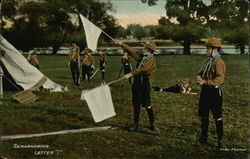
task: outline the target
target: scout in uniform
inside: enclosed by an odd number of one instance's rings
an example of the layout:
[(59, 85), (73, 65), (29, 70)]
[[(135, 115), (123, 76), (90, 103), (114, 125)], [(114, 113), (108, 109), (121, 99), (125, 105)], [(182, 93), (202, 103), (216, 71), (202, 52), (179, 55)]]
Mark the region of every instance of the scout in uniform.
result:
[(79, 49), (75, 43), (74, 42), (71, 46), (71, 50), (68, 55), (70, 60), (70, 67), (72, 75), (72, 78), (75, 85), (80, 85), (79, 81), (80, 75), (79, 65), (80, 57)]
[(172, 86), (167, 88), (153, 87), (152, 86), (153, 90), (157, 91), (166, 92), (181, 93), (186, 94), (190, 94), (192, 89), (191, 80), (192, 79), (187, 78), (182, 80), (180, 81), (182, 82), (177, 82), (176, 84)]
[(107, 58), (107, 56), (102, 49), (99, 49), (98, 53), (99, 51), (99, 60), (100, 68), (102, 76), (101, 75), (102, 80), (105, 80), (105, 69)]
[(141, 106), (146, 108), (147, 113), (150, 121), (150, 129), (154, 131), (158, 131), (158, 129), (155, 124), (155, 120), (152, 105), (151, 107), (150, 88), (149, 78), (156, 68), (156, 61), (154, 57), (153, 56), (156, 49), (156, 46), (154, 41), (147, 42), (144, 46), (143, 53), (143, 55), (139, 54), (136, 50), (125, 44), (120, 41), (115, 41), (117, 44), (121, 46), (124, 51), (128, 52), (132, 57), (133, 58), (138, 62), (137, 69), (132, 72), (128, 74), (124, 75), (124, 78), (129, 78), (134, 77), (134, 80), (132, 86), (132, 102), (134, 109), (134, 123), (132, 127), (129, 129), (132, 131), (137, 131), (139, 126), (138, 124), (139, 122), (139, 118)]
[(28, 62), (32, 65), (38, 69), (39, 69), (39, 66), (38, 59), (37, 59), (35, 54), (38, 52), (35, 51), (30, 53), (29, 52), (28, 58)]
[(223, 84), (226, 71), (226, 67), (224, 62), (221, 58), (219, 52), (222, 46), (220, 40), (217, 38), (213, 37), (208, 39), (206, 44), (207, 50), (207, 54), (208, 58), (204, 60), (200, 69), (197, 75), (196, 82), (202, 87), (200, 96), (199, 105), (199, 109), (198, 113), (201, 118), (201, 135), (199, 141), (202, 145), (207, 143), (207, 135), (209, 123), (209, 111), (211, 111), (215, 120), (216, 129), (217, 133), (218, 141), (218, 149), (222, 148), (223, 129), (222, 112), (222, 97), (221, 84)]
[[(132, 56), (128, 55), (128, 53), (124, 51), (124, 53), (121, 59), (121, 62), (123, 66), (124, 74), (127, 74), (131, 72), (132, 71), (132, 67), (130, 63), (131, 57)], [(130, 77), (129, 79), (129, 83), (132, 84), (131, 79)]]
[(86, 50), (85, 49), (83, 58), (81, 58), (82, 68), (82, 75), (83, 81), (87, 75), (87, 79), (89, 83), (90, 82), (91, 72), (91, 68), (93, 64), (94, 66), (94, 61), (95, 61), (93, 56), (90, 54), (92, 53), (91, 50)]

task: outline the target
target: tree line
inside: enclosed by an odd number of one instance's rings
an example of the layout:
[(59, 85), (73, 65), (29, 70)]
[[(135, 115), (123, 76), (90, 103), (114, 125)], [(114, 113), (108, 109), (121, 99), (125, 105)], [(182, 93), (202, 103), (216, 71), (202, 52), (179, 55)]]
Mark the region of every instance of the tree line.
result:
[[(85, 0), (38, 0), (34, 1), (28, 0), (3, 0), (1, 14), (2, 18), (1, 23), (1, 30), (3, 35), (16, 47), (21, 50), (26, 51), (34, 48), (43, 47), (52, 47), (54, 55), (58, 51), (61, 46), (68, 45), (75, 41), (82, 49), (86, 47), (86, 43), (84, 35), (84, 31), (80, 21), (79, 12), (107, 33), (118, 39), (126, 39), (130, 38), (139, 40), (144, 39), (168, 39), (181, 44), (184, 47), (183, 54), (190, 54), (190, 45), (196, 43), (200, 43), (201, 39), (213, 36), (219, 37), (225, 42), (229, 44), (234, 44), (244, 54), (245, 47), (248, 43), (248, 27), (249, 19), (248, 14), (249, 2), (246, 0), (212, 0), (210, 5), (205, 4), (203, 0), (166, 0), (165, 6), (166, 12), (166, 16), (160, 18), (157, 25), (142, 26), (138, 24), (131, 24), (126, 27), (121, 26), (115, 18), (108, 13), (114, 9), (111, 1)], [(149, 8), (153, 5), (157, 5), (158, 0), (141, 0), (142, 3), (147, 3)], [(100, 43), (109, 41), (111, 39), (101, 34)]]

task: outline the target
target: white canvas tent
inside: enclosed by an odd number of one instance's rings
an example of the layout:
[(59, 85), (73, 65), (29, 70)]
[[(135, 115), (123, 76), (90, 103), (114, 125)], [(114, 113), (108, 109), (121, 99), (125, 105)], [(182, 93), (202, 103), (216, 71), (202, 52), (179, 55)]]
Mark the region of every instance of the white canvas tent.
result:
[[(41, 79), (45, 77), (38, 69), (32, 66), (20, 52), (16, 49), (1, 35), (0, 36), (0, 42), (1, 60), (2, 64), (6, 69), (17, 85), (21, 87), (25, 90), (29, 89), (38, 83)], [(46, 82), (42, 85), (44, 89), (48, 89), (52, 92), (55, 91), (62, 91), (65, 89), (60, 85), (55, 83), (49, 79), (47, 78)]]

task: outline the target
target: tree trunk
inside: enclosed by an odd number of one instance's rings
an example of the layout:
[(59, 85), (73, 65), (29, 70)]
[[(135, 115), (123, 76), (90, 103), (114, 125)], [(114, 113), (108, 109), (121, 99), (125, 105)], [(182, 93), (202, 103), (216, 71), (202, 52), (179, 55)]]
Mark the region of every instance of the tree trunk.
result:
[(53, 55), (57, 54), (58, 49), (59, 51), (60, 45), (58, 45), (57, 43), (53, 45), (52, 55), (53, 53)]
[(185, 39), (183, 45), (184, 49), (183, 50), (183, 55), (190, 55), (191, 54), (190, 49), (190, 47), (191, 43), (189, 39)]
[(245, 45), (244, 44), (240, 44), (239, 46), (240, 50), (240, 54), (244, 54), (245, 52)]
[(53, 55), (57, 54), (57, 52), (60, 48), (64, 42), (66, 38), (67, 34), (67, 30), (66, 32), (65, 30), (61, 37), (59, 37), (59, 41), (58, 39), (56, 43), (54, 43), (52, 53)]

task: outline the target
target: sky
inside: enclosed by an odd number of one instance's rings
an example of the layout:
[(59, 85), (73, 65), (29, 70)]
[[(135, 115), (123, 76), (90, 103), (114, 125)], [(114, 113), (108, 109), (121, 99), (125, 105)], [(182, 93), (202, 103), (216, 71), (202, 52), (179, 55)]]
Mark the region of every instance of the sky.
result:
[[(110, 13), (119, 20), (118, 21), (121, 25), (125, 27), (130, 24), (139, 24), (143, 26), (148, 25), (154, 25), (158, 24), (158, 19), (163, 16), (166, 16), (166, 10), (164, 7), (166, 3), (166, 0), (160, 0), (156, 1), (157, 5), (152, 6), (148, 6), (148, 4), (146, 3), (142, 3), (141, 0), (109, 0), (113, 3), (113, 7), (115, 11), (115, 12)], [(211, 0), (202, 0), (205, 4), (209, 5), (211, 4)]]
[(123, 26), (125, 27), (129, 24), (139, 24), (143, 26), (153, 24), (153, 25), (158, 24), (158, 19), (162, 16), (166, 16), (166, 11), (164, 7), (165, 3), (165, 0), (159, 0), (156, 5), (152, 6), (148, 6), (148, 4), (146, 3), (142, 3), (141, 0), (111, 0), (112, 4), (113, 2), (113, 7), (115, 11), (115, 12), (110, 13), (115, 17), (117, 18), (119, 23)]

